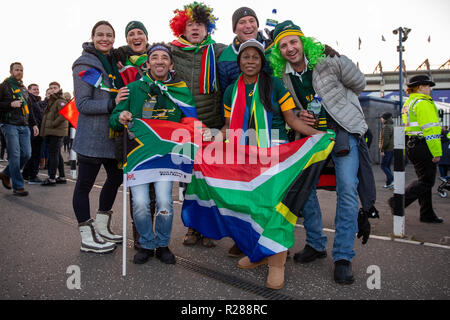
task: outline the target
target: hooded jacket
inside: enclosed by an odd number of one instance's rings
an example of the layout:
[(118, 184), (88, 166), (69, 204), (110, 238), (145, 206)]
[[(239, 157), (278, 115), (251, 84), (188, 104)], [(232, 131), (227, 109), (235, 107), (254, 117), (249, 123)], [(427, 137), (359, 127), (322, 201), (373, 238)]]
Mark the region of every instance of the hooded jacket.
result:
[(76, 133), (73, 144), (73, 150), (84, 156), (102, 158), (115, 159), (115, 147), (114, 140), (109, 138), (109, 117), (114, 105), (109, 92), (96, 88), (82, 80), (78, 73), (93, 68), (100, 70), (106, 86), (111, 87), (108, 76), (101, 62), (96, 55), (93, 43), (83, 43), (83, 50), (82, 54), (74, 63), (72, 67), (74, 83), (74, 93), (75, 103), (79, 112), (79, 116)]
[(68, 122), (59, 112), (68, 102), (64, 99), (62, 91), (57, 92), (59, 93), (52, 94), (49, 98), (47, 107), (44, 111), (40, 132), (41, 137), (50, 136), (55, 136), (62, 137), (67, 135), (68, 129)]

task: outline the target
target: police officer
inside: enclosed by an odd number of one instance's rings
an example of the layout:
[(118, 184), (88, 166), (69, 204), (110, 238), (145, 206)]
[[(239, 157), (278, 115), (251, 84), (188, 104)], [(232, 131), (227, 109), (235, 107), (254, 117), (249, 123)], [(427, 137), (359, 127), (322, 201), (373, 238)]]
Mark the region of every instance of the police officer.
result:
[(411, 78), (407, 86), (407, 94), (410, 96), (403, 106), (402, 113), (402, 120), (405, 125), (406, 143), (406, 149), (407, 155), (414, 166), (418, 179), (410, 184), (405, 191), (405, 208), (418, 199), (420, 207), (420, 221), (427, 223), (442, 223), (443, 219), (436, 216), (432, 206), (432, 187), (434, 186), (436, 175), (436, 167), (442, 155), (441, 140), (441, 128), (439, 124), (438, 111), (431, 97), (431, 88), (436, 84), (425, 75), (419, 75)]

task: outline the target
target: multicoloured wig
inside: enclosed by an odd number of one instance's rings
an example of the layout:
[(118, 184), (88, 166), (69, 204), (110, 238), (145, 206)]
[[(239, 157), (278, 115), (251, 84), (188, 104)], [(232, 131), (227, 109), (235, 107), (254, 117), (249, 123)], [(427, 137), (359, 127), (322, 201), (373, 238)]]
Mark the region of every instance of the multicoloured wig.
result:
[(178, 9), (174, 10), (175, 16), (170, 22), (170, 27), (172, 30), (175, 37), (179, 37), (185, 32), (186, 24), (189, 20), (199, 23), (204, 23), (207, 29), (207, 34), (212, 34), (216, 28), (216, 22), (218, 19), (212, 13), (213, 9), (202, 3), (195, 2), (184, 6), (184, 10), (182, 11)]
[[(308, 69), (312, 70), (315, 66), (325, 58), (324, 49), (324, 45), (312, 37), (299, 36), (302, 43), (304, 52), (309, 62), (308, 65)], [(279, 43), (275, 44), (271, 51), (269, 59), (271, 67), (273, 71), (273, 75), (281, 79), (285, 70), (287, 61), (282, 55), (279, 48)]]

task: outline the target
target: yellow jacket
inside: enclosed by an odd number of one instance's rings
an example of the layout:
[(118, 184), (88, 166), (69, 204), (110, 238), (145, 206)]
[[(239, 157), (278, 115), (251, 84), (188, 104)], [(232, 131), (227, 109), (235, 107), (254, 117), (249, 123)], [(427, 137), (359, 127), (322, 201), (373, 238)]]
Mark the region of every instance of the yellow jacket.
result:
[(405, 130), (406, 135), (415, 136), (423, 136), (426, 140), (427, 145), (433, 157), (438, 157), (442, 156), (442, 150), (440, 138), (441, 136), (441, 129), (437, 112), (437, 108), (434, 103), (431, 97), (427, 95), (413, 92), (403, 106), (402, 113), (402, 120), (406, 127)]

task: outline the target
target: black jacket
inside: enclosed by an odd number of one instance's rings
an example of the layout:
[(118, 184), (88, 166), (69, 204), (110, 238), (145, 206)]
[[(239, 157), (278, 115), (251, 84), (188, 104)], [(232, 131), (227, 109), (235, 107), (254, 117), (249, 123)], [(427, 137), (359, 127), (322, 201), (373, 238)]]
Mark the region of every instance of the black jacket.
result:
[(25, 87), (21, 88), (22, 93), (27, 101), (29, 111), (28, 115), (23, 115), (23, 108), (15, 108), (11, 107), (11, 102), (14, 102), (12, 89), (7, 81), (0, 84), (0, 123), (15, 125), (20, 126), (32, 126), (36, 125), (31, 104), (29, 98), (29, 94)]

